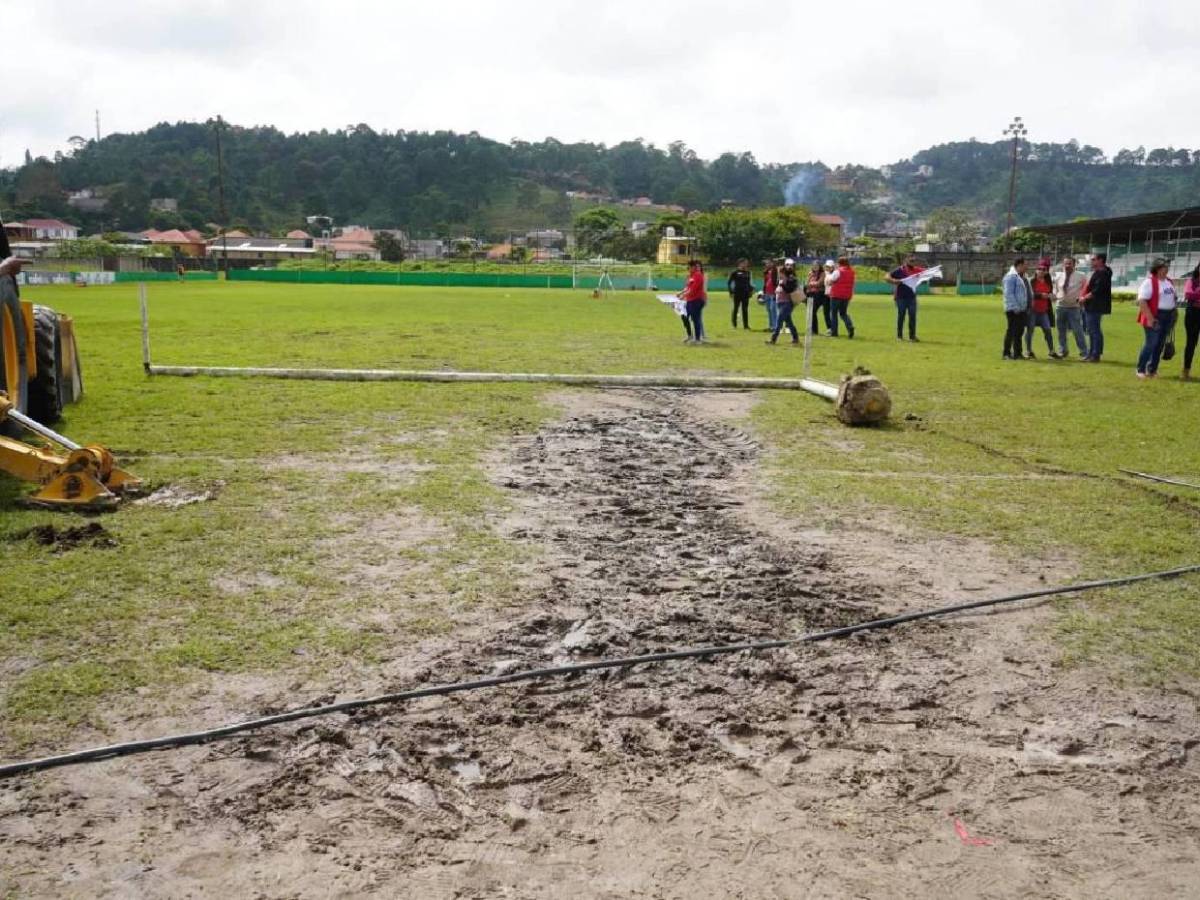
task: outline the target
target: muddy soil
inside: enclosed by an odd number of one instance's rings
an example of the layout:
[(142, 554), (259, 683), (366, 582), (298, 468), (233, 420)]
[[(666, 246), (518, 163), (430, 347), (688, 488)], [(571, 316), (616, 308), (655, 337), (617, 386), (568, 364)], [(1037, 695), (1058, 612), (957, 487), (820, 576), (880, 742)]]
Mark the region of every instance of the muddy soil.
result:
[[(1200, 890), (1200, 769), (1195, 695), (1116, 688), (1095, 673), (1061, 670), (1043, 633), (1050, 611), (1037, 607), (964, 617), (822, 645), (634, 669), (468, 694), (267, 731), (208, 747), (103, 763), (0, 785), (0, 887), (24, 896), (487, 897), (1186, 897)], [(919, 539), (881, 518), (819, 530), (766, 512), (761, 448), (726, 420), (730, 395), (633, 392), (567, 394), (562, 417), (501, 454), (492, 477), (515, 502), (505, 529), (540, 552), (539, 593), (524, 607), (474, 634), (422, 649), (388, 687), (464, 679), (555, 663), (792, 634), (955, 598), (955, 591), (1015, 589), (1063, 572), (1064, 560), (1017, 565), (970, 541)]]
[(92, 522), (84, 525), (59, 528), (51, 524), (40, 525), (15, 534), (13, 539), (20, 540), (29, 539), (42, 546), (52, 548), (55, 553), (63, 553), (80, 547), (113, 548), (117, 547), (117, 540), (98, 522)]

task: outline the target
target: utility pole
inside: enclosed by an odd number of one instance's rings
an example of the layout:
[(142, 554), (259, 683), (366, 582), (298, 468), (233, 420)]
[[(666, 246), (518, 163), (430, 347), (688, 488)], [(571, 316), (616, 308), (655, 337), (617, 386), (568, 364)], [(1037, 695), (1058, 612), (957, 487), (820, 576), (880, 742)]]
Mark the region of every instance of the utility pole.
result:
[(1011, 233), (1013, 226), (1017, 165), (1020, 142), (1029, 134), (1020, 116), (1014, 118), (1013, 122), (1004, 130), (1003, 134), (1012, 138), (1010, 187), (1008, 204), (1006, 236)]
[(96, 141), (99, 144), (101, 137), (100, 114), (98, 108), (95, 111), (95, 119)]
[(216, 135), (216, 142), (218, 177), (219, 209), (221, 220), (220, 224), (223, 262), (226, 278), (228, 282), (229, 265), (227, 243), (227, 213), (225, 200), (223, 162), (221, 135), (224, 125), (222, 118), (219, 114), (213, 122)]

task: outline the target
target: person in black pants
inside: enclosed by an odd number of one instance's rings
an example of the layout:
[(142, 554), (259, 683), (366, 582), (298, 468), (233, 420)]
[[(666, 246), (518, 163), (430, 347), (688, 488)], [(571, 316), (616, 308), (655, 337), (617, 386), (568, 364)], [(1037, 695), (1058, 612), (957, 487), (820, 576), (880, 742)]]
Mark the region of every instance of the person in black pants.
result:
[(778, 317), (776, 326), (768, 344), (775, 344), (780, 333), (785, 327), (790, 331), (793, 344), (799, 344), (799, 332), (793, 320), (796, 294), (800, 288), (793, 261), (788, 260), (780, 272), (780, 283), (777, 289), (778, 307)]
[(1184, 321), (1186, 340), (1181, 378), (1186, 381), (1191, 381), (1191, 369), (1198, 343), (1200, 343), (1200, 265), (1196, 266), (1185, 284), (1185, 303), (1186, 307)]
[(1028, 319), (1028, 312), (1032, 298), (1032, 291), (1025, 277), (1026, 265), (1024, 258), (1018, 257), (1002, 282), (1003, 303), (1007, 321), (1004, 342), (1003, 358), (1016, 360), (1025, 358), (1020, 350)]
[(733, 329), (737, 328), (738, 313), (740, 309), (743, 328), (749, 331), (748, 318), (748, 312), (749, 302), (755, 290), (749, 268), (749, 261), (743, 258), (738, 261), (737, 267), (729, 276), (727, 282), (729, 293), (733, 303), (731, 322)]
[(820, 334), (822, 321), (826, 332), (832, 329), (829, 299), (825, 289), (824, 280), (824, 270), (820, 262), (815, 261), (805, 283), (804, 292), (811, 308), (807, 312), (806, 317), (809, 328), (813, 334)]

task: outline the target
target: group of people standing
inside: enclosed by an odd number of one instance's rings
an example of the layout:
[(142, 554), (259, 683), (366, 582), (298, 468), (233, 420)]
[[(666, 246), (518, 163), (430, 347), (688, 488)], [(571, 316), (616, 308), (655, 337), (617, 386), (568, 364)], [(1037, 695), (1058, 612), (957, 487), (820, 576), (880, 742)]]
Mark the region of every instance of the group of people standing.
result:
[[(1048, 257), (1040, 260), (1032, 277), (1027, 275), (1027, 261), (1019, 256), (1002, 281), (1003, 303), (1007, 321), (1003, 353), (1005, 359), (1036, 359), (1033, 344), (1036, 331), (1042, 330), (1049, 356), (1054, 359), (1068, 358), (1067, 335), (1073, 336), (1081, 361), (1099, 363), (1104, 353), (1103, 318), (1112, 312), (1112, 270), (1108, 267), (1106, 254), (1098, 253), (1091, 258), (1091, 271), (1087, 274), (1078, 271), (1074, 257), (1064, 257), (1060, 271), (1052, 273), (1052, 262)], [(1052, 333), (1057, 330), (1057, 347)]]
[[(1099, 363), (1105, 354), (1103, 319), (1112, 312), (1112, 272), (1104, 252), (1091, 256), (1089, 273), (1078, 272), (1075, 258), (1066, 256), (1059, 271), (1052, 273), (1052, 260), (1041, 258), (1032, 277), (1026, 276), (1027, 261), (1018, 257), (1002, 283), (1003, 302), (1007, 321), (1003, 354), (1004, 359), (1035, 359), (1033, 344), (1037, 330), (1042, 331), (1050, 358), (1068, 358), (1068, 336), (1072, 336), (1082, 362)], [(1168, 275), (1169, 261), (1157, 259), (1137, 292), (1138, 322), (1144, 329), (1144, 343), (1137, 362), (1138, 378), (1156, 378), (1161, 360), (1173, 356), (1173, 335), (1179, 308), (1186, 305), (1185, 326), (1186, 338), (1182, 377), (1189, 381), (1200, 332), (1200, 265), (1189, 275), (1182, 301)], [(1057, 347), (1052, 331), (1057, 330)]]
[[(794, 259), (764, 261), (761, 291), (757, 291), (747, 258), (740, 260), (727, 279), (728, 292), (732, 302), (731, 325), (736, 330), (740, 318), (742, 329), (749, 330), (749, 303), (756, 293), (767, 314), (770, 337), (767, 344), (775, 344), (783, 330), (787, 330), (794, 344), (798, 344), (800, 331), (794, 320), (795, 309), (803, 302), (812, 308), (807, 318), (813, 333), (819, 333), (822, 322), (829, 337), (839, 336), (839, 322), (846, 326), (848, 337), (854, 338), (854, 324), (847, 311), (854, 294), (855, 272), (847, 257), (836, 260), (814, 263), (802, 286)], [(703, 265), (694, 259), (689, 264), (689, 278), (680, 296), (688, 311), (683, 317), (688, 336), (686, 342), (705, 342), (702, 323), (697, 338), (696, 323), (705, 302)], [(692, 303), (697, 303), (697, 316), (692, 315)]]

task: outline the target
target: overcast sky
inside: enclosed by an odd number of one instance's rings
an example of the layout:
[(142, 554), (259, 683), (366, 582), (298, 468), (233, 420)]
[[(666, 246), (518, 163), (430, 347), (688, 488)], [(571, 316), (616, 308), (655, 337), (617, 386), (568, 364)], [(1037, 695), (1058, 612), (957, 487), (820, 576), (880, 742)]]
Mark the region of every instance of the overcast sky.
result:
[(26, 149), (49, 156), (73, 135), (94, 136), (97, 107), (103, 134), (141, 130), (159, 121), (202, 120), (219, 113), (236, 125), (271, 124), (289, 132), (367, 123), (376, 130), (474, 130), (498, 140), (554, 138), (612, 143), (639, 137), (662, 146), (681, 139), (706, 158), (727, 150), (749, 150), (763, 162), (887, 163), (935, 143), (972, 138), (996, 140), (1013, 115), (1023, 115), (1033, 141), (1081, 140), (1113, 153), (1124, 145), (1199, 147), (1200, 13), (1185, 0), (1108, 4), (1078, 0), (998, 3), (973, 0), (901, 4), (885, 0), (859, 0), (845, 4), (730, 0), (532, 0), (498, 3), (463, 0), (210, 0), (189, 4), (43, 0), (4, 4), (5, 89), (0, 94), (0, 167), (19, 163)]

